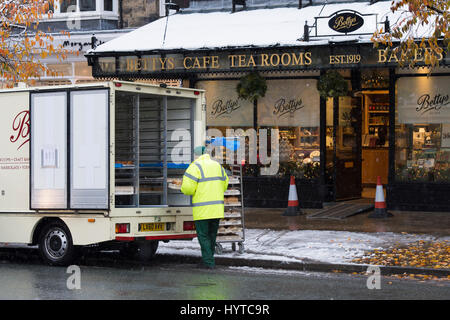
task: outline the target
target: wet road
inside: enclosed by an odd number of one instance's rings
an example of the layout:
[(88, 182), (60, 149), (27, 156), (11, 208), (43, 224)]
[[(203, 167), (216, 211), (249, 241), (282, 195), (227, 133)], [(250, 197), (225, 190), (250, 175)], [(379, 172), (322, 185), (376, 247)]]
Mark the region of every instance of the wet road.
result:
[(41, 263), (38, 259), (25, 260), (0, 257), (0, 299), (118, 299), (122, 300), (133, 299), (157, 299), (170, 300), (174, 299), (203, 300), (247, 300), (251, 299), (272, 300), (286, 299), (290, 300), (305, 299), (450, 299), (450, 281), (421, 281), (381, 277), (381, 289), (367, 289), (367, 276), (361, 275), (314, 273), (298, 272), (240, 267), (219, 267), (214, 270), (198, 270), (195, 265), (162, 262), (149, 265), (129, 264), (123, 261), (97, 262), (93, 260), (85, 264), (80, 264), (79, 289), (68, 289), (67, 280), (72, 276), (69, 286), (77, 283), (73, 279), (74, 273), (67, 273), (66, 267), (50, 267)]

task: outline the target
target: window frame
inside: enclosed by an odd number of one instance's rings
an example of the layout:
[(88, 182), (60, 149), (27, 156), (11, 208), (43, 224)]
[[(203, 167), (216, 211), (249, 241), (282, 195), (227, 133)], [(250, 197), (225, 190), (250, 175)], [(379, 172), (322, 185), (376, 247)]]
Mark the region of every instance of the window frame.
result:
[(95, 0), (95, 10), (89, 11), (80, 11), (80, 0), (76, 0), (76, 11), (61, 12), (61, 4), (60, 6), (62, 0), (55, 0), (53, 18), (62, 18), (71, 17), (75, 16), (81, 18), (88, 16), (96, 15), (113, 17), (118, 18), (119, 6), (118, 0), (112, 0), (112, 11), (106, 10), (104, 8), (104, 0)]

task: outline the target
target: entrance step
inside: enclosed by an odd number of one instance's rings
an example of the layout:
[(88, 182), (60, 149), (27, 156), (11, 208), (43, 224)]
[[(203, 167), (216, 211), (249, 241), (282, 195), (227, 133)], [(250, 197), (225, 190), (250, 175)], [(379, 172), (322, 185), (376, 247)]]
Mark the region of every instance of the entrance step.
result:
[(369, 211), (375, 209), (373, 204), (349, 203), (338, 203), (340, 204), (335, 204), (327, 207), (314, 213), (307, 215), (306, 219), (333, 219), (338, 220), (342, 219), (361, 213)]

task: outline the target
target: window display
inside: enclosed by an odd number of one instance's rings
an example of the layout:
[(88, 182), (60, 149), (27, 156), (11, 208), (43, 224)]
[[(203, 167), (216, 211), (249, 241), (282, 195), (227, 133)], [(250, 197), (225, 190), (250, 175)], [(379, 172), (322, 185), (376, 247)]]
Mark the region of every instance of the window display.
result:
[(400, 78), (398, 85), (398, 111), (396, 115), (396, 177), (398, 181), (415, 182), (450, 182), (450, 105), (448, 87), (449, 77), (421, 77), (419, 78)]
[(320, 138), (319, 127), (296, 127), (294, 128), (280, 128), (279, 134), (280, 168), (279, 175), (294, 174), (296, 177), (309, 179), (318, 177), (320, 164)]
[(445, 129), (449, 124), (403, 124), (396, 127), (396, 139), (397, 143), (396, 154), (396, 169), (397, 179), (401, 181), (450, 181), (450, 147), (445, 147)]
[[(315, 178), (319, 176), (320, 160), (320, 134), (319, 130), (320, 110), (319, 112), (320, 98), (315, 84), (317, 80), (313, 79), (303, 79), (283, 80), (273, 79), (267, 81), (267, 91), (264, 97), (257, 99), (257, 128), (250, 127), (253, 123), (254, 105), (245, 100), (238, 99), (235, 88), (238, 81), (202, 81), (200, 87), (206, 90), (207, 116), (207, 127), (210, 136), (230, 136), (228, 132), (232, 132), (231, 136), (238, 136), (246, 135), (245, 144), (245, 158), (246, 164), (243, 171), (244, 175), (256, 176), (260, 174), (260, 169), (263, 165), (260, 158), (250, 152), (250, 149), (254, 150), (261, 147), (261, 139), (266, 139), (267, 150), (263, 153), (272, 158), (272, 133), (278, 131), (279, 167), (276, 176), (294, 175), (300, 178)], [(225, 163), (236, 163), (238, 154), (234, 153), (235, 160), (231, 162), (224, 147), (219, 150), (215, 149), (213, 156)], [(255, 139), (250, 139), (251, 135), (255, 135)], [(261, 130), (267, 130), (263, 135)], [(221, 154), (216, 155), (216, 151)]]

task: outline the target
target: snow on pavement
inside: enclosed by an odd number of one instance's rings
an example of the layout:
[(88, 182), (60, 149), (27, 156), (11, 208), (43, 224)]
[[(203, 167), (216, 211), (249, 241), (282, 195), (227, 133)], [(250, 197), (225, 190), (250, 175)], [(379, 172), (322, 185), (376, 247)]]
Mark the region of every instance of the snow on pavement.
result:
[[(231, 243), (222, 243), (224, 253), (215, 256), (234, 258), (249, 259), (263, 259), (290, 262), (294, 261), (299, 262), (307, 260), (313, 260), (317, 262), (340, 264), (351, 263), (352, 259), (363, 256), (366, 251), (386, 248), (396, 245), (407, 244), (421, 240), (428, 241), (437, 241), (436, 237), (429, 235), (385, 232), (375, 233), (312, 230), (280, 231), (265, 229), (245, 229), (244, 253), (241, 254), (231, 249)], [(196, 237), (191, 241), (171, 241), (167, 243), (160, 242), (158, 253), (165, 254), (177, 254), (201, 257), (200, 246)], [(445, 240), (444, 237), (438, 240)]]

